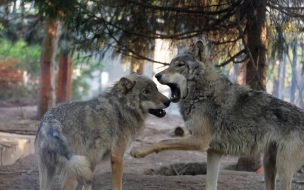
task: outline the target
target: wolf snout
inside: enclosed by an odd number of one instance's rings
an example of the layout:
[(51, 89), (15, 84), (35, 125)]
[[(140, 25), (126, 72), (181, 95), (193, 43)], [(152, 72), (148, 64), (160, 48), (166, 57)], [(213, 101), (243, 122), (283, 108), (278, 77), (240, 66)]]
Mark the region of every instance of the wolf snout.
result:
[(154, 76), (158, 79), (156, 80), (160, 80), (162, 76), (162, 74), (160, 73), (158, 73)]
[(167, 107), (169, 107), (169, 106), (171, 102), (170, 100), (167, 100), (162, 103)]

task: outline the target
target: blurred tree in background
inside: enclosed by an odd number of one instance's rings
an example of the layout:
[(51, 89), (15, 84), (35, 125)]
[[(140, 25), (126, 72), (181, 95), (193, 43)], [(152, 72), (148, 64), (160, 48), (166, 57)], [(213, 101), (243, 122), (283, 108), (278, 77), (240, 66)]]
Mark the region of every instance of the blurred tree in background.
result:
[(0, 48), (0, 89), (1, 87), (0, 99), (16, 98), (25, 97), (36, 99), (37, 97), (38, 78), (39, 64), (38, 64), (41, 51), (40, 45), (33, 45), (29, 46), (25, 41), (21, 40), (14, 43), (10, 41), (6, 40), (2, 40)]
[[(49, 46), (43, 46), (42, 43), (45, 33), (46, 19), (43, 15), (38, 14), (38, 8), (35, 4), (35, 1), (10, 1), (0, 1), (0, 45), (0, 71), (5, 69), (6, 72), (12, 73), (12, 71), (7, 69), (3, 62), (7, 60), (13, 60), (19, 64), (9, 64), (9, 67), (19, 74), (14, 76), (14, 78), (22, 76), (18, 84), (16, 82), (12, 84), (12, 79), (0, 74), (0, 79), (6, 78), (5, 84), (10, 86), (11, 90), (5, 89), (1, 89), (0, 95), (2, 99), (27, 97), (31, 98), (38, 99), (38, 93), (39, 81), (39, 76), (47, 76), (49, 75), (39, 75), (39, 71), (41, 67), (39, 60), (41, 60), (41, 49), (51, 47)], [(101, 68), (95, 68), (93, 57), (83, 54), (81, 55), (87, 59), (82, 59), (78, 56), (74, 56), (73, 60), (78, 63), (74, 65), (70, 65), (73, 70), (80, 65), (92, 65), (85, 69), (84, 74), (73, 78), (75, 88), (71, 92), (72, 99), (79, 99), (88, 98), (89, 91), (87, 79), (91, 77), (92, 74), (88, 74), (102, 68), (100, 63), (97, 65)], [(58, 45), (55, 46), (55, 51), (56, 59), (63, 58), (67, 55), (72, 56), (73, 52), (69, 52), (70, 44), (74, 37), (63, 27), (61, 27)], [(46, 95), (44, 96), (51, 97), (47, 102), (39, 101), (39, 105), (44, 105), (50, 109), (55, 102), (54, 96), (55, 92), (52, 92), (53, 95)], [(60, 82), (62, 80), (57, 77), (56, 80), (52, 82), (54, 86), (48, 89), (52, 90), (59, 89), (59, 85), (65, 86), (64, 82), (58, 85), (56, 81)], [(60, 72), (60, 65), (57, 61), (48, 72)], [(20, 81), (25, 77), (29, 79), (26, 83), (21, 85)], [(48, 80), (55, 80), (55, 75)], [(45, 87), (50, 87), (50, 85), (41, 85)], [(41, 116), (47, 110), (43, 110)], [(26, 74), (22, 73), (24, 70)]]

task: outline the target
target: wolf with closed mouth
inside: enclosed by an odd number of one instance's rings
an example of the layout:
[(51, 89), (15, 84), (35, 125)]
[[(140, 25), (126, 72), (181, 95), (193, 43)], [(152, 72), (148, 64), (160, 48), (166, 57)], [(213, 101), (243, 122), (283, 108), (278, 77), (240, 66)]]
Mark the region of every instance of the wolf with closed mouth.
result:
[(154, 152), (158, 152), (164, 150), (192, 150), (207, 151), (207, 167), (206, 190), (216, 190), (220, 161), (222, 155), (248, 156), (263, 153), (263, 161), (265, 180), (265, 189), (270, 190), (275, 190), (276, 174), (280, 176), (281, 186), (283, 190), (290, 190), (292, 178), (295, 171), (304, 164), (304, 112), (294, 105), (282, 100), (276, 98), (262, 91), (255, 91), (246, 86), (241, 86), (232, 83), (209, 61), (204, 56), (204, 44), (200, 41), (188, 52), (178, 56), (172, 60), (168, 68), (155, 75), (155, 76), (161, 84), (168, 85), (171, 89), (171, 102), (179, 102), (180, 112), (185, 120), (185, 125), (191, 132), (191, 136), (180, 139), (168, 140), (159, 142), (147, 147), (134, 148), (131, 152), (132, 157), (143, 157)]
[(122, 78), (107, 92), (93, 99), (86, 101), (77, 101), (60, 105), (47, 112), (42, 119), (35, 140), (35, 149), (38, 161), (40, 189), (45, 190), (51, 189), (53, 178), (56, 172), (63, 174), (62, 189), (69, 190), (75, 189), (78, 182), (84, 185), (83, 189), (87, 190), (91, 189), (91, 182), (96, 165), (107, 157), (111, 158), (113, 190), (122, 190), (123, 160), (123, 156), (127, 147), (129, 146), (137, 133), (142, 129), (145, 119), (149, 113), (162, 118), (166, 113), (163, 109), (169, 106), (170, 100), (158, 91), (155, 83), (147, 77), (135, 73)]

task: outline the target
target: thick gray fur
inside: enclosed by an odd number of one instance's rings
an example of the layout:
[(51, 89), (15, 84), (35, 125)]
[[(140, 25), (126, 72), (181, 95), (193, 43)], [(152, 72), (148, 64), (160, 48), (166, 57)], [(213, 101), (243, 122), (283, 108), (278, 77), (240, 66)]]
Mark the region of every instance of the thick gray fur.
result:
[(135, 73), (124, 77), (105, 93), (93, 99), (86, 101), (77, 101), (63, 104), (54, 108), (45, 114), (40, 123), (35, 142), (35, 146), (38, 163), (40, 179), (40, 189), (51, 189), (52, 181), (56, 172), (62, 173), (62, 189), (72, 190), (76, 188), (78, 182), (84, 184), (84, 189), (91, 189), (91, 182), (96, 165), (108, 157), (111, 157), (113, 177), (113, 186), (115, 190), (117, 189), (121, 190), (122, 163), (122, 159), (125, 149), (129, 146), (136, 135), (141, 129), (148, 114), (149, 109), (162, 109), (169, 106), (170, 101), (163, 95), (158, 90), (155, 83), (147, 77)]
[(195, 47), (195, 51), (191, 51), (178, 56), (172, 60), (169, 67), (156, 75), (160, 83), (165, 84), (176, 84), (180, 89), (182, 98), (179, 102), (180, 112), (184, 119), (186, 127), (191, 131), (192, 135), (188, 138), (177, 140), (159, 142), (149, 147), (138, 148), (131, 151), (131, 155), (135, 157), (142, 157), (153, 152), (158, 152), (162, 150), (200, 150), (207, 151), (207, 178), (206, 189), (211, 190), (217, 189), (217, 182), (220, 159), (222, 155), (248, 156), (263, 153), (264, 157), (263, 161), (265, 172), (265, 189), (270, 190), (275, 190), (275, 184), (276, 174), (280, 175), (280, 182), (283, 190), (290, 190), (291, 186), (292, 176), (296, 170), (304, 164), (304, 112), (299, 108), (292, 104), (274, 97), (263, 91), (252, 90), (247, 86), (241, 86), (231, 82), (209, 61), (203, 58), (203, 46), (202, 42), (198, 42)]

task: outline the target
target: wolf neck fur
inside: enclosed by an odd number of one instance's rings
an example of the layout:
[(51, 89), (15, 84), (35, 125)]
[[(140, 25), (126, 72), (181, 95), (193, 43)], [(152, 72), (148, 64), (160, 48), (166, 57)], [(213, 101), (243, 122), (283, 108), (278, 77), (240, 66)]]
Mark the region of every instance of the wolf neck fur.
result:
[(188, 93), (189, 93), (185, 99), (181, 100), (180, 105), (181, 111), (185, 116), (190, 114), (195, 108), (198, 102), (208, 101), (213, 103), (218, 104), (224, 99), (226, 94), (227, 94), (228, 86), (232, 84), (227, 77), (223, 75), (212, 65), (206, 67), (199, 72), (200, 73), (191, 79), (193, 80), (188, 80)]
[(229, 80), (228, 78), (221, 74), (219, 70), (217, 70), (213, 65), (211, 66), (207, 66), (203, 71), (201, 68), (201, 72), (195, 77), (191, 80), (188, 80), (188, 91), (189, 93), (186, 99), (190, 100), (203, 100), (208, 97), (209, 98), (214, 97), (223, 98), (227, 91), (227, 85), (231, 85), (232, 84)]
[(115, 115), (116, 113), (119, 119), (120, 118), (123, 123), (123, 127), (129, 127), (131, 131), (134, 131), (134, 134), (131, 135), (135, 135), (135, 131), (138, 131), (138, 128), (140, 128), (143, 126), (145, 118), (147, 117), (148, 113), (144, 113), (142, 109), (140, 107), (139, 102), (133, 100), (135, 99), (131, 97), (130, 98), (128, 94), (126, 95), (121, 95), (115, 87), (113, 87), (113, 89), (103, 95), (108, 98), (105, 98), (110, 102), (113, 107), (115, 111)]

